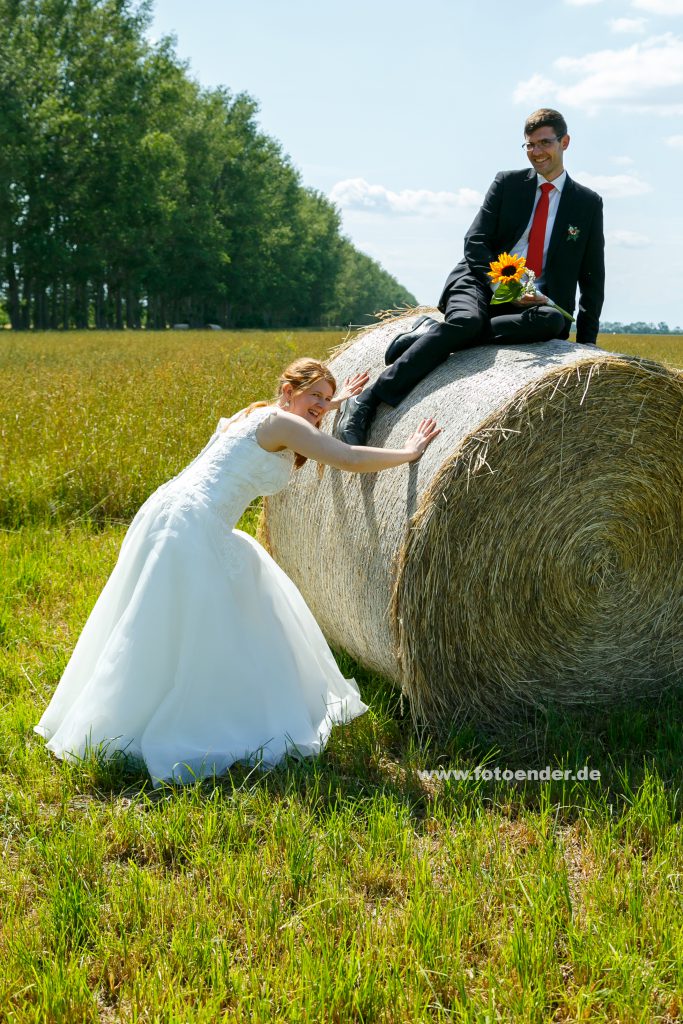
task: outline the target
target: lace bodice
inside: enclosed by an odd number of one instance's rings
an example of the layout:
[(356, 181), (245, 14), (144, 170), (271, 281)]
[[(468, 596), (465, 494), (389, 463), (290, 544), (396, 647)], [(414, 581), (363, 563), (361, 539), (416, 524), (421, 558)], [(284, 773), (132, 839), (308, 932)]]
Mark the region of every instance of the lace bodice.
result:
[(293, 464), (293, 453), (289, 450), (273, 453), (261, 448), (256, 438), (257, 427), (273, 412), (272, 407), (259, 407), (246, 416), (238, 414), (230, 419), (221, 419), (210, 441), (194, 460), (174, 478), (160, 488), (149, 500), (156, 498), (160, 503), (159, 512), (209, 511), (217, 514), (225, 525), (234, 526), (248, 505), (258, 496), (273, 494), (286, 486), (291, 475)]

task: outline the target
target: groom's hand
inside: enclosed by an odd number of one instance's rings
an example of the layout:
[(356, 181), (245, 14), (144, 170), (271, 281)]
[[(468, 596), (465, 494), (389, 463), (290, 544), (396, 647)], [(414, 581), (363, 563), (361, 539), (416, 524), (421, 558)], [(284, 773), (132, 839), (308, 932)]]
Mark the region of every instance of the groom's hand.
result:
[(538, 292), (533, 295), (522, 295), (519, 299), (514, 301), (513, 305), (522, 308), (526, 308), (535, 305), (541, 305), (546, 304), (548, 298)]

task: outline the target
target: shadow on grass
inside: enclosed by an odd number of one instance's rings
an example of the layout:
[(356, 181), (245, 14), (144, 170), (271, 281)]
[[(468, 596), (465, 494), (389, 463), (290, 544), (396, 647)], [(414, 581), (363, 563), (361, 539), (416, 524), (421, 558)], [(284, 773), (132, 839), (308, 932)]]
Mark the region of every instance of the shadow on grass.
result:
[[(289, 759), (276, 769), (265, 770), (237, 763), (226, 775), (186, 785), (166, 783), (154, 789), (143, 763), (121, 754), (109, 758), (95, 752), (69, 767), (76, 789), (94, 799), (130, 798), (152, 808), (161, 802), (190, 796), (202, 800), (218, 791), (223, 799), (234, 799), (259, 794), (277, 801), (298, 799), (318, 816), (352, 803), (359, 812), (382, 796), (405, 808), (417, 823), (438, 811), (463, 817), (493, 808), (513, 817), (524, 812), (550, 808), (565, 822), (590, 813), (620, 815), (636, 804), (640, 790), (655, 780), (667, 803), (667, 815), (677, 820), (682, 810), (681, 748), (683, 713), (683, 693), (664, 694), (659, 701), (616, 709), (609, 713), (592, 709), (536, 711), (518, 715), (504, 733), (474, 722), (455, 725), (447, 737), (414, 727), (407, 704), (387, 681), (362, 669), (343, 653), (337, 658), (345, 675), (355, 677), (370, 711), (354, 722), (336, 727), (324, 753), (319, 758)], [(509, 772), (536, 770), (541, 778), (510, 779)], [(469, 778), (435, 776), (448, 771), (469, 772)], [(587, 770), (600, 773), (598, 778), (585, 778)], [(552, 770), (564, 777), (547, 778)]]

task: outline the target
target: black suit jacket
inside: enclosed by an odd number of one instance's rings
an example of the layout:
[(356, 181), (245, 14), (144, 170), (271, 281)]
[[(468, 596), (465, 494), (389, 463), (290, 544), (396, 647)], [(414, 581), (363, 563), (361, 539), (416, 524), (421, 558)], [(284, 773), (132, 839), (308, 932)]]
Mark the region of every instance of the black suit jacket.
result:
[[(579, 308), (576, 320), (578, 343), (592, 343), (596, 341), (604, 295), (604, 247), (602, 201), (599, 195), (574, 181), (567, 175), (554, 222), (544, 269), (544, 293), (570, 313), (575, 311), (577, 285), (579, 290)], [(465, 237), (464, 258), (449, 275), (438, 306), (443, 312), (449, 294), (459, 283), (463, 286), (474, 277), (490, 297), (489, 264), (505, 251), (509, 252), (522, 235), (531, 217), (537, 186), (537, 173), (533, 169), (499, 172), (490, 187), (482, 205)], [(562, 337), (569, 336), (569, 320)], [(570, 233), (570, 227), (579, 231)]]

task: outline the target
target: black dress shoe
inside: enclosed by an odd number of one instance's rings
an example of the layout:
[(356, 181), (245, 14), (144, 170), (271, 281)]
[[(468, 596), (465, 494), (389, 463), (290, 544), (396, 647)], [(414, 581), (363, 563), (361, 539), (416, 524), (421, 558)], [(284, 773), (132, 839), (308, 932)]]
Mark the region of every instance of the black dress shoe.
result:
[(409, 330), (398, 334), (393, 338), (386, 350), (385, 355), (385, 365), (392, 365), (412, 344), (418, 336), (425, 332), (435, 321), (427, 315), (423, 315), (416, 319)]
[(365, 445), (370, 425), (375, 415), (377, 404), (373, 397), (363, 398), (363, 392), (359, 398), (351, 398), (347, 401), (343, 412), (334, 428), (334, 432), (337, 438), (349, 445)]

